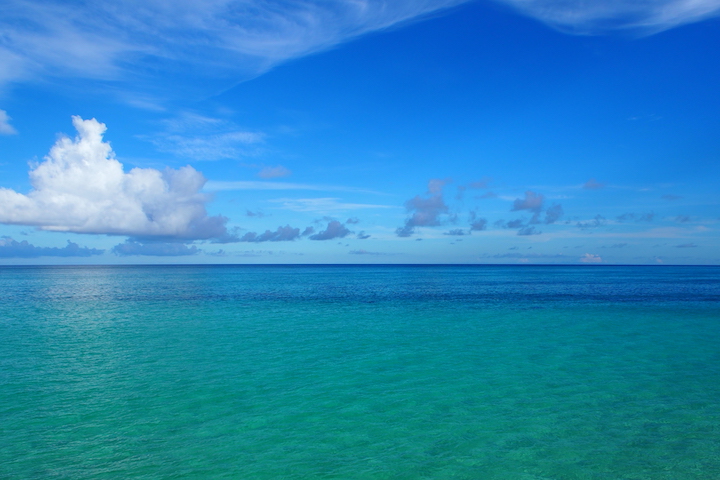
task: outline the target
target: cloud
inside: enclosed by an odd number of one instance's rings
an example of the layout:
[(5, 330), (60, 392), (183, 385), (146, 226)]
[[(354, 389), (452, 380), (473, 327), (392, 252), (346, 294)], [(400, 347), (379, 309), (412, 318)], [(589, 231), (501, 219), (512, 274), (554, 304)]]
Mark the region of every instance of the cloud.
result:
[(526, 226), (522, 228), (517, 232), (517, 235), (522, 236), (538, 235), (542, 233), (541, 231), (537, 231), (534, 226)]
[(328, 224), (325, 230), (321, 231), (318, 233), (309, 237), (310, 240), (329, 240), (337, 238), (343, 238), (352, 232), (343, 224), (336, 220), (331, 220)]
[(157, 243), (153, 242), (145, 243), (130, 239), (122, 243), (117, 245), (112, 248), (112, 252), (119, 256), (185, 256), (197, 254), (202, 250), (193, 245), (189, 246), (181, 243)]
[(424, 226), (441, 226), (446, 219), (441, 219), (441, 215), (447, 215), (449, 211), (449, 207), (445, 204), (442, 194), (442, 187), (449, 181), (433, 179), (428, 183), (428, 193), (432, 195), (429, 197), (423, 197), (419, 195), (405, 202), (406, 210), (412, 214), (405, 222), (404, 226), (396, 228), (396, 235), (400, 237), (409, 237), (414, 233), (415, 227)]
[(580, 262), (585, 263), (602, 263), (602, 258), (598, 255), (587, 253), (580, 258)]
[(94, 234), (123, 235), (138, 237), (163, 237), (188, 240), (207, 239), (223, 242), (236, 240), (226, 229), (227, 218), (220, 216), (208, 216), (205, 206), (210, 198), (200, 192), (205, 182), (203, 175), (190, 166), (163, 170), (134, 168), (126, 173), (107, 142), (102, 142), (106, 126), (94, 119), (86, 120), (73, 116), (73, 123), (79, 134), (74, 140), (64, 136), (56, 142), (43, 162), (31, 168), (29, 175), (33, 189), (26, 195), (0, 187), (0, 223), (36, 226), (44, 230)]
[(453, 229), (451, 230), (443, 233), (443, 235), (454, 236), (463, 236), (468, 234), (462, 229)]
[(633, 213), (625, 213), (617, 217), (617, 220), (621, 222), (627, 221), (644, 222), (649, 222), (653, 221), (655, 215), (652, 211), (648, 213), (639, 214)]
[(590, 178), (582, 187), (583, 189), (594, 190), (601, 189), (605, 187), (604, 183), (597, 182), (594, 178)]
[(545, 217), (544, 224), (550, 224), (554, 223), (564, 214), (563, 209), (561, 205), (557, 204), (548, 208), (545, 213)]
[(494, 258), (498, 259), (502, 258), (523, 259), (527, 259), (531, 258), (535, 259), (544, 258), (566, 258), (566, 256), (562, 254), (533, 254), (511, 253), (506, 253), (504, 254), (484, 255), (484, 257), (489, 258)]
[(607, 222), (606, 218), (599, 214), (597, 214), (591, 221), (587, 222), (579, 222), (575, 225), (579, 228), (583, 230), (591, 228), (596, 228), (605, 225)]
[(285, 177), (291, 175), (292, 172), (288, 169), (280, 165), (274, 167), (264, 167), (258, 174), (259, 177), (265, 179)]
[(365, 255), (380, 256), (397, 255), (397, 253), (387, 253), (375, 252), (367, 251), (363, 249), (358, 249), (360, 250), (352, 250), (348, 252), (349, 254), (356, 255)]
[(357, 224), (361, 221), (356, 217), (351, 217), (346, 220), (346, 224)]
[(479, 199), (493, 199), (498, 197), (498, 195), (496, 193), (492, 192), (487, 192), (487, 193), (480, 195), (474, 197), (474, 198)]
[(448, 178), (444, 179), (431, 179), (428, 183), (428, 194), (437, 194), (442, 192), (443, 187), (447, 184), (452, 182), (453, 179)]
[(678, 215), (675, 219), (676, 222), (681, 223), (686, 223), (690, 221), (692, 219), (687, 215)]
[(529, 190), (525, 192), (525, 198), (518, 198), (513, 202), (513, 206), (510, 211), (517, 211), (526, 210), (538, 214), (542, 211), (544, 199), (543, 195)]
[(275, 232), (268, 230), (261, 234), (258, 234), (254, 232), (248, 232), (239, 239), (240, 242), (254, 242), (256, 243), (270, 241), (274, 242), (281, 241), (293, 241), (301, 237), (300, 228), (293, 228), (288, 225), (284, 226), (285, 227), (279, 226)]
[(681, 196), (670, 194), (665, 194), (661, 196), (661, 199), (672, 201), (678, 200), (684, 198)]
[(488, 188), (489, 183), (493, 180), (489, 177), (484, 177), (478, 181), (472, 182), (467, 185), (468, 188), (475, 189), (483, 189)]
[(617, 243), (619, 244), (614, 244), (609, 248), (622, 248), (627, 246), (629, 244), (625, 243)]
[(361, 231), (356, 234), (356, 238), (360, 240), (364, 240), (370, 238), (371, 235), (367, 234), (366, 235), (364, 231)]
[(720, 15), (720, 0), (611, 0), (596, 1), (570, 0), (498, 0), (515, 7), (518, 11), (535, 18), (563, 32), (578, 34), (598, 34), (616, 31), (635, 31), (639, 33), (650, 34), (669, 29), (683, 24), (690, 23)]
[(394, 208), (390, 206), (375, 204), (366, 204), (346, 203), (342, 202), (337, 198), (307, 198), (293, 199), (284, 198), (271, 201), (278, 203), (282, 203), (282, 207), (289, 210), (300, 212), (304, 212), (325, 213), (352, 210), (367, 209), (372, 209), (381, 208), (379, 209)]
[(695, 248), (699, 246), (693, 243), (684, 243), (686, 244), (681, 244), (674, 246), (677, 248)]
[(152, 142), (159, 151), (170, 153), (176, 156), (198, 161), (211, 161), (223, 159), (236, 159), (256, 153), (250, 146), (263, 142), (264, 137), (262, 133), (247, 131), (228, 121), (186, 112), (177, 117), (165, 120), (161, 123), (165, 127), (165, 131), (149, 135), (144, 135), (139, 137)]
[(487, 226), (487, 220), (483, 218), (477, 218), (472, 221), (470, 225), (470, 230), (473, 231), (479, 231), (486, 230)]
[(266, 215), (260, 211), (254, 212), (248, 209), (246, 209), (246, 216), (251, 217), (255, 217), (262, 218)]
[(361, 193), (377, 195), (381, 195), (380, 192), (360, 188), (343, 186), (302, 184), (283, 182), (245, 181), (208, 181), (205, 188), (206, 191), (211, 192), (237, 190), (298, 190), (321, 191), (339, 191), (357, 193)]
[(470, 211), (469, 215), (470, 227), (470, 231), (479, 231), (486, 230), (487, 226), (487, 220), (483, 218), (479, 218), (476, 211)]
[(205, 94), (212, 93), (258, 75), (285, 61), (327, 49), (363, 34), (387, 28), (460, 3), (466, 0), (398, 0), (391, 2), (376, 0), (356, 0), (285, 2), (258, 0), (219, 0), (207, 2), (167, 2), (163, 0), (146, 0), (141, 3), (97, 0), (89, 4), (25, 0), (4, 3), (0, 24), (3, 40), (0, 50), (0, 72), (4, 81), (17, 81), (42, 77), (111, 80), (134, 90), (143, 89), (165, 96), (164, 83), (156, 72), (173, 76), (172, 81), (184, 84), (178, 91), (186, 95), (193, 88)]
[(27, 258), (50, 257), (86, 257), (103, 254), (104, 250), (79, 246), (79, 245), (68, 240), (67, 244), (64, 248), (54, 247), (38, 247), (31, 244), (25, 240), (18, 242), (10, 237), (4, 236), (0, 238), (0, 258)]
[(6, 111), (0, 109), (0, 135), (12, 135), (17, 134), (17, 130), (10, 124), (11, 117), (7, 115)]

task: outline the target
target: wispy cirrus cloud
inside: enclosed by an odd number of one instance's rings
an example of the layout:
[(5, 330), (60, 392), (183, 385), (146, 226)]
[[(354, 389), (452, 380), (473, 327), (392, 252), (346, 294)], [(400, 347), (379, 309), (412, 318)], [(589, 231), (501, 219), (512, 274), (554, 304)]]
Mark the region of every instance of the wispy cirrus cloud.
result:
[(10, 123), (11, 118), (8, 115), (6, 111), (0, 109), (0, 135), (12, 135), (17, 134), (17, 131)]
[(282, 208), (289, 210), (300, 212), (310, 212), (322, 214), (343, 211), (365, 209), (380, 209), (397, 208), (393, 206), (377, 204), (366, 204), (342, 202), (337, 198), (329, 198), (307, 198), (293, 199), (287, 198), (271, 200), (273, 202), (280, 203)]
[(292, 172), (284, 166), (279, 165), (275, 167), (265, 167), (261, 169), (258, 173), (259, 177), (264, 179), (279, 178), (289, 176)]
[(300, 190), (330, 192), (336, 191), (354, 193), (363, 193), (377, 195), (384, 195), (380, 192), (354, 187), (335, 185), (307, 184), (299, 183), (260, 181), (213, 181), (211, 180), (206, 183), (204, 190), (208, 192), (243, 190)]
[(605, 187), (605, 184), (597, 181), (593, 178), (592, 178), (585, 182), (582, 186), (583, 189), (592, 190), (596, 190), (601, 189)]
[(157, 80), (157, 72), (176, 75), (174, 80), (202, 90), (222, 88), (264, 72), (285, 61), (326, 49), (363, 34), (381, 29), (462, 3), (467, 0), (360, 0), (283, 2), (279, 0), (216, 0), (204, 2), (150, 0), (121, 2), (101, 0), (83, 4), (37, 0), (3, 1), (3, 14), (0, 18), (0, 73), (0, 81), (15, 81), (40, 78), (64, 78), (68, 77), (112, 80), (136, 90), (140, 88), (162, 92), (164, 83)]
[(175, 156), (198, 161), (209, 161), (225, 159), (237, 159), (254, 155), (258, 149), (257, 145), (262, 143), (265, 135), (260, 132), (249, 131), (227, 120), (209, 117), (189, 112), (185, 112), (175, 117), (167, 119), (161, 122), (162, 130), (153, 134), (140, 136), (143, 140), (151, 141), (159, 151), (173, 154)]
[(519, 11), (566, 33), (581, 34), (598, 34), (619, 31), (633, 31), (643, 34), (652, 34), (681, 25), (699, 21), (720, 15), (720, 0), (608, 0), (598, 1), (570, 0), (496, 0), (510, 5)]
[[(72, 78), (110, 81), (116, 91), (152, 92), (134, 103), (153, 105), (152, 94), (162, 98), (170, 94), (165, 87), (165, 75), (173, 75), (173, 81), (185, 87), (173, 90), (187, 95), (191, 91), (201, 95), (220, 90), (263, 73), (284, 62), (330, 48), (364, 34), (380, 30), (464, 3), (470, 0), (338, 0), (330, 2), (319, 0), (288, 2), (280, 0), (217, 0), (201, 2), (152, 0), (119, 2), (110, 0), (98, 0), (84, 4), (38, 0), (3, 1), (3, 14), (0, 18), (0, 86), (9, 82)], [(581, 0), (496, 0), (562, 31), (577, 34), (592, 34), (629, 30), (652, 33), (715, 16), (720, 12), (720, 0), (608, 0), (592, 2)]]

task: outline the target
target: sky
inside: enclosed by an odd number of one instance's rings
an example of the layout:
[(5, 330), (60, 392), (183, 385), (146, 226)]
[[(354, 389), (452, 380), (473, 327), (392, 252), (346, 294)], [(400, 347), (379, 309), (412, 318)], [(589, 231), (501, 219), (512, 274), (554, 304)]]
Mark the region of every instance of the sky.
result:
[(118, 264), (173, 263), (334, 264), (357, 263), (406, 264), (720, 264), (720, 0), (309, 0), (109, 1), (0, 0), (0, 264)]

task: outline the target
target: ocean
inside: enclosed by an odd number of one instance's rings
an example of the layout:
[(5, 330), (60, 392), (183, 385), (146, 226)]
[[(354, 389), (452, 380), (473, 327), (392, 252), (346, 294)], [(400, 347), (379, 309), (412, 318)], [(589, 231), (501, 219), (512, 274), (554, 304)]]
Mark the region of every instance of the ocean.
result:
[(533, 479), (720, 479), (720, 267), (534, 266), (55, 266), (51, 267), (0, 267), (0, 478), (7, 479)]

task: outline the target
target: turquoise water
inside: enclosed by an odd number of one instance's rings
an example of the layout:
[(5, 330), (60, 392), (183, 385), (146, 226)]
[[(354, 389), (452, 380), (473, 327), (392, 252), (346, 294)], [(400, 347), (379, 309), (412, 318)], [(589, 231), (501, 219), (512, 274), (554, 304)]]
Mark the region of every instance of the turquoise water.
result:
[(416, 267), (154, 266), (150, 267), (0, 267), (0, 478), (104, 479), (325, 478), (370, 479), (720, 479), (720, 267)]

